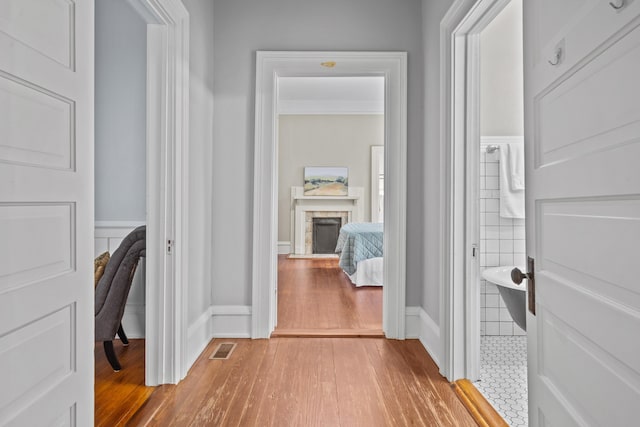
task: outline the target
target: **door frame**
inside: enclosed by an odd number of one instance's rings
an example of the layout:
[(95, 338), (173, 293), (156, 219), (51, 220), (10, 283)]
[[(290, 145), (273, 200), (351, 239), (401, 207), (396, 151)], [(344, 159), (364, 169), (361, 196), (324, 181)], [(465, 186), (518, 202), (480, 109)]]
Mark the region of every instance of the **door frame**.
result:
[(443, 356), (440, 371), (450, 382), (463, 378), (475, 380), (479, 377), (480, 341), (480, 313), (478, 267), (477, 257), (473, 255), (473, 244), (477, 244), (478, 234), (477, 178), (480, 144), (480, 33), (511, 0), (455, 0), (441, 22), (440, 38), (441, 120), (441, 174), (444, 178), (441, 185), (441, 217), (443, 221), (442, 233), (440, 241), (442, 257), (441, 272), (442, 294), (440, 311), (441, 315)]
[(146, 159), (147, 177), (147, 229), (145, 335), (145, 384), (151, 386), (168, 383), (175, 384), (185, 377), (188, 369), (187, 347), (188, 221), (188, 182), (189, 140), (188, 129), (189, 107), (189, 14), (180, 0), (127, 0), (147, 23), (147, 126)]
[(405, 339), (406, 277), (406, 185), (407, 119), (407, 52), (298, 52), (258, 51), (256, 57), (256, 88), (253, 220), (252, 297), (252, 338), (269, 338), (275, 328), (277, 319), (277, 192), (278, 172), (277, 139), (278, 135), (277, 104), (278, 77), (317, 76), (385, 76), (385, 194), (383, 320), (383, 330), (387, 338)]

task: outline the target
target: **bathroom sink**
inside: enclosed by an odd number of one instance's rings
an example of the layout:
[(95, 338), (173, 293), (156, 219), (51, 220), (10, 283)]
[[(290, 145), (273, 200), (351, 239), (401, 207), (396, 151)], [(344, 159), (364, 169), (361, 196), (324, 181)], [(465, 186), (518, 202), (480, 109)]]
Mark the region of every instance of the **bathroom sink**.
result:
[[(487, 268), (480, 274), (484, 279), (498, 285), (513, 289), (522, 290), (526, 290), (526, 282), (519, 284), (515, 284), (511, 279), (511, 271), (517, 266), (500, 266), (498, 267), (493, 267)], [(525, 271), (525, 269), (519, 267), (521, 271)]]

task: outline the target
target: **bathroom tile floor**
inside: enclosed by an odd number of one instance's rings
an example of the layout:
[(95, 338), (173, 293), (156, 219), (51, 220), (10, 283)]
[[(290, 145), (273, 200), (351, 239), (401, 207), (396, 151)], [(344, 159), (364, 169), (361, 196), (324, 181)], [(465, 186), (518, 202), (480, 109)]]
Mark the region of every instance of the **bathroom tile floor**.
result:
[(527, 345), (526, 336), (481, 336), (481, 351), (480, 380), (474, 384), (477, 388), (510, 426), (528, 426), (527, 391)]

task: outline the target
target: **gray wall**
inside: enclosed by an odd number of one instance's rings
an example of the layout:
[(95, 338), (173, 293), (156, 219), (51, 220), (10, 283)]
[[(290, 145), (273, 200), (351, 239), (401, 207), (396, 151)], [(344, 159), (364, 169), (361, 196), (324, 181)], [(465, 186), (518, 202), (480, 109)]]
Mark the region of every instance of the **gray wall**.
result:
[[(213, 91), (214, 70), (213, 63), (213, 2), (209, 0), (182, 0), (190, 15), (190, 75), (189, 172), (189, 273), (188, 296), (188, 322), (191, 326), (212, 304), (211, 295), (212, 271), (211, 267), (212, 251), (212, 235), (211, 219), (213, 215), (212, 187)], [(217, 198), (215, 210), (224, 209), (223, 199)]]
[(213, 191), (216, 207), (212, 212), (214, 244), (212, 257), (213, 279), (213, 300), (215, 304), (251, 305), (251, 269), (252, 245), (255, 58), (255, 50), (360, 50), (407, 51), (409, 60), (408, 83), (408, 226), (407, 305), (417, 305), (421, 302), (424, 263), (423, 242), (424, 221), (423, 210), (423, 92), (422, 9), (420, 0), (328, 0), (322, 1), (297, 0), (214, 0), (214, 108)]
[(370, 221), (371, 217), (370, 201), (371, 187), (371, 145), (384, 146), (384, 115), (280, 115), (279, 120), (279, 144), (278, 148), (279, 162), (278, 187), (278, 241), (290, 241), (291, 214), (290, 216), (290, 192), (292, 186), (303, 186), (304, 166), (347, 166), (349, 175), (349, 186), (364, 187), (364, 197), (362, 201), (364, 209), (364, 221)]
[(421, 305), (426, 312), (435, 322), (439, 324), (441, 287), (440, 276), (441, 265), (440, 242), (440, 232), (443, 225), (440, 218), (440, 187), (441, 183), (440, 166), (440, 22), (451, 5), (452, 0), (423, 0), (423, 22), (425, 83), (424, 100), (425, 105), (424, 120), (425, 124), (424, 141), (424, 155), (420, 160), (425, 171), (422, 193), (418, 195), (424, 205), (424, 216), (422, 220), (424, 227), (422, 237), (424, 241), (423, 287)]
[(95, 42), (96, 48), (95, 71), (95, 220), (100, 221), (146, 221), (146, 24), (126, 0), (96, 0)]
[(481, 72), (480, 116), (481, 122), (481, 136), (518, 136), (524, 134), (523, 125), (524, 114), (523, 109), (523, 62), (522, 21), (522, 0), (512, 0), (490, 24), (482, 31), (480, 36), (481, 56), (480, 60)]

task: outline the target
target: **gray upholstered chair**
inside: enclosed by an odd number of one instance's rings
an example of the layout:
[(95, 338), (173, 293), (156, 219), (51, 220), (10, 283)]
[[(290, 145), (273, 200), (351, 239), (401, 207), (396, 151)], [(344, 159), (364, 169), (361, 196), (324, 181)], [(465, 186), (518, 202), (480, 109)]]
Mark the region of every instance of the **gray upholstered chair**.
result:
[(113, 341), (117, 333), (124, 345), (128, 345), (128, 341), (121, 324), (127, 299), (137, 265), (140, 258), (145, 256), (146, 242), (146, 226), (139, 226), (125, 237), (120, 245), (112, 255), (105, 268), (104, 274), (100, 279), (95, 290), (95, 341), (102, 341), (107, 358), (115, 372), (122, 368), (114, 352)]

